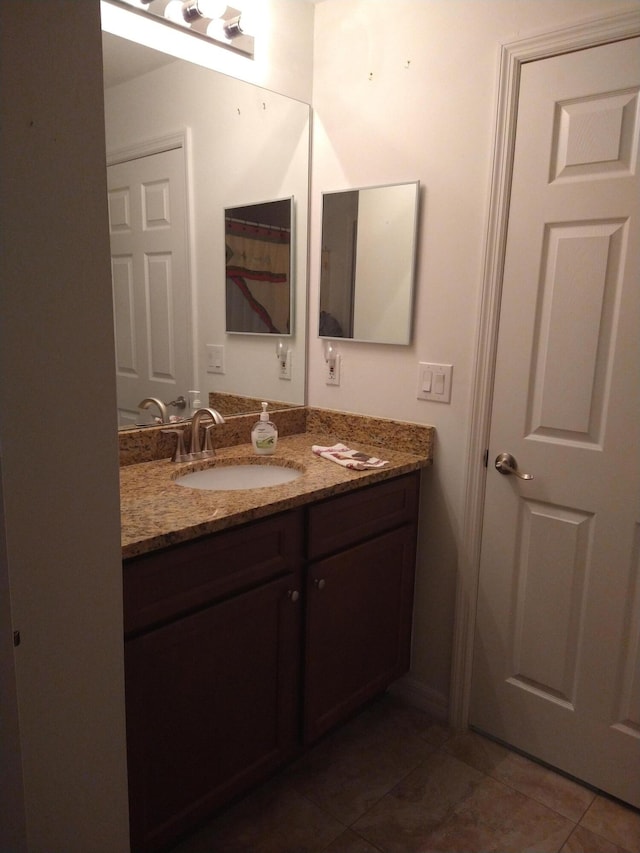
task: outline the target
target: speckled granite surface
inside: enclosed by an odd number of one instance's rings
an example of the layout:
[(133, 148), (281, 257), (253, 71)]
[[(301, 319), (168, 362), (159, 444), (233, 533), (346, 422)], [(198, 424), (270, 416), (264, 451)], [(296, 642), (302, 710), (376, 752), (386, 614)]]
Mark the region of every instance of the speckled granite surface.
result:
[(307, 408), (306, 428), (309, 432), (320, 433), (334, 437), (334, 441), (341, 441), (349, 445), (364, 443), (384, 448), (392, 448), (427, 456), (432, 459), (435, 434), (434, 428), (428, 426), (329, 410), (313, 408)]
[[(277, 427), (280, 437), (301, 433), (307, 431), (326, 434), (327, 444), (341, 441), (345, 443), (362, 442), (433, 457), (435, 430), (429, 426), (315, 408), (295, 407), (273, 412), (271, 416)], [(187, 448), (190, 434), (190, 423), (170, 425), (120, 431), (119, 436), (120, 466), (168, 458), (172, 456), (176, 440), (174, 436), (165, 434), (165, 430), (178, 427), (184, 429)], [(251, 430), (257, 419), (256, 414), (231, 417), (213, 430), (213, 445), (218, 448), (250, 443)]]
[[(219, 411), (224, 417), (255, 413), (260, 414), (262, 399), (227, 393), (219, 392), (209, 392), (208, 397), (208, 406), (212, 407)], [(272, 411), (281, 409), (300, 408), (294, 405), (272, 400), (267, 400), (269, 405), (267, 410)]]
[[(175, 464), (166, 459), (124, 465), (121, 469), (122, 552), (125, 559), (286, 510), (425, 467), (432, 463), (434, 428), (309, 409), (307, 428), (285, 436), (281, 430), (276, 454), (270, 457), (256, 457), (249, 443), (236, 443), (218, 450), (214, 461)], [(251, 490), (223, 491), (203, 491), (180, 486), (173, 481), (179, 474), (214, 464), (231, 464), (239, 462), (293, 465), (303, 471), (301, 478), (287, 484)], [(329, 445), (339, 440), (350, 446), (389, 461), (389, 466), (363, 471), (346, 469), (312, 453), (313, 444)], [(320, 425), (320, 429), (307, 429), (311, 425)]]
[[(187, 448), (190, 434), (190, 421), (184, 424), (166, 425), (141, 429), (119, 431), (119, 451), (120, 467), (154, 460), (170, 458), (173, 454), (176, 440), (175, 436), (164, 434), (167, 429), (180, 428), (185, 431), (185, 440)], [(250, 443), (251, 430), (257, 419), (257, 414), (229, 417), (225, 424), (217, 425), (212, 434), (214, 447), (218, 448)], [(306, 410), (303, 406), (274, 412), (272, 418), (278, 428), (279, 436), (284, 436), (304, 432), (306, 428)]]

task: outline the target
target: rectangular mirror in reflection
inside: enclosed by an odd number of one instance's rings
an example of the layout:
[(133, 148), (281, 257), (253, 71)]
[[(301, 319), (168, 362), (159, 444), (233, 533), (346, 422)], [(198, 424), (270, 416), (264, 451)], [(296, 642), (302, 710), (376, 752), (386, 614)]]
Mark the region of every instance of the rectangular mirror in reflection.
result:
[(292, 283), (291, 240), (293, 198), (225, 208), (226, 331), (232, 333), (288, 335), (292, 333), (291, 305)]
[(411, 336), (419, 192), (419, 181), (400, 184), (323, 193), (319, 337), (349, 338), (357, 341), (409, 345)]

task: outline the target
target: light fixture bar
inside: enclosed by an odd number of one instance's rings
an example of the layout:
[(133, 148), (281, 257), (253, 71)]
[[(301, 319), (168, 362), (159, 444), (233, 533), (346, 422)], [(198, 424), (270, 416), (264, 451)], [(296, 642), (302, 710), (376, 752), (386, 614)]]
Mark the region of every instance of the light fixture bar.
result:
[[(176, 30), (190, 32), (196, 37), (209, 41), (217, 45), (252, 58), (254, 54), (254, 36), (243, 29), (241, 23), (242, 12), (236, 8), (208, 0), (133, 0), (107, 0), (115, 5), (125, 8), (133, 13), (159, 21)], [(222, 9), (222, 14), (218, 17), (207, 17), (216, 14)]]

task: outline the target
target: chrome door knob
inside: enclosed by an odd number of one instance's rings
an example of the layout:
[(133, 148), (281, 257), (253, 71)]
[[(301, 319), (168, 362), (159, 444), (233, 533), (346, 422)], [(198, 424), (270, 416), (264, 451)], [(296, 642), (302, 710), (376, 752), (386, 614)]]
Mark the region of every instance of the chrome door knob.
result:
[(495, 467), (502, 475), (510, 475), (512, 474), (523, 480), (530, 480), (534, 479), (533, 475), (522, 473), (518, 470), (517, 462), (513, 455), (504, 451), (498, 455), (495, 460)]

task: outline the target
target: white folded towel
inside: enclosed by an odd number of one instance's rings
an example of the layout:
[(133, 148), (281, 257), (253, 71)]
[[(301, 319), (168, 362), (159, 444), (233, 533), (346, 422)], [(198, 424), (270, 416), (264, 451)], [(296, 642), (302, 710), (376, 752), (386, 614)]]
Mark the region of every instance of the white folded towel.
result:
[(344, 467), (359, 470), (382, 467), (389, 462), (372, 457), (360, 451), (354, 450), (341, 443), (338, 443), (332, 446), (325, 447), (313, 444), (312, 449), (314, 453), (339, 464)]

